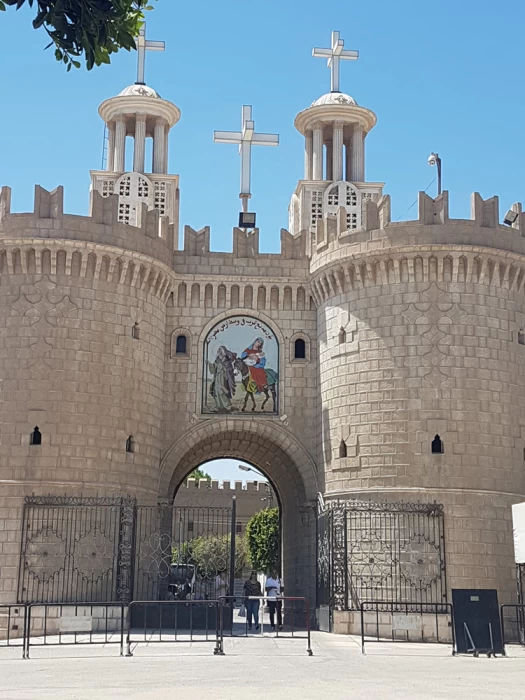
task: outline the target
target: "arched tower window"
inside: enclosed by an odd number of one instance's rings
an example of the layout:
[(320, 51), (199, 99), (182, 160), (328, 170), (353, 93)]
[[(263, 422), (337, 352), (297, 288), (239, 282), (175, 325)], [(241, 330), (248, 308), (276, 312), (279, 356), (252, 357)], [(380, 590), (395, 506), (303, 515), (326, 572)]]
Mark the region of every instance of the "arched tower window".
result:
[(140, 332), (139, 323), (137, 322), (135, 322), (132, 328), (132, 338), (136, 339), (140, 339)]
[(339, 447), (339, 458), (346, 458), (347, 456), (347, 446), (344, 440), (341, 440)]
[(126, 452), (129, 453), (133, 453), (135, 450), (134, 440), (132, 435), (131, 435), (127, 438), (126, 443)]
[(34, 429), (30, 436), (30, 444), (31, 446), (36, 445), (41, 445), (42, 443), (42, 435), (37, 425)]
[(346, 332), (344, 328), (342, 327), (341, 326), (338, 337), (339, 344), (344, 344), (346, 341)]
[(443, 454), (444, 450), (444, 446), (442, 441), (439, 435), (436, 435), (432, 441), (431, 446), (431, 453), (434, 454)]
[(362, 206), (362, 193), (351, 185), (344, 181), (340, 181), (328, 187), (324, 192), (323, 211), (326, 214), (331, 214), (336, 215), (340, 207), (344, 208), (346, 212), (346, 220), (347, 230), (352, 231), (361, 228), (362, 224), (362, 216), (361, 212)]
[(187, 339), (185, 335), (178, 335), (176, 341), (176, 354), (187, 354)]
[(306, 359), (306, 344), (304, 338), (299, 338), (295, 340), (294, 349), (294, 359)]
[(142, 203), (147, 204), (149, 210), (154, 208), (154, 189), (153, 185), (149, 179), (143, 175), (135, 172), (122, 175), (116, 182), (115, 189), (119, 196), (118, 219), (119, 222), (135, 226), (138, 224), (137, 211)]

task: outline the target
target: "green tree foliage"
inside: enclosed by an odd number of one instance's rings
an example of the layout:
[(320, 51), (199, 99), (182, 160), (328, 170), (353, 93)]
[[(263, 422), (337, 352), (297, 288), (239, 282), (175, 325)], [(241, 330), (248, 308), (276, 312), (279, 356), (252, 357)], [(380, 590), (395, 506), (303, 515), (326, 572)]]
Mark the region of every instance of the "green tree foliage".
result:
[(276, 507), (262, 510), (255, 514), (247, 524), (246, 535), (249, 556), (254, 569), (261, 572), (266, 572), (270, 571), (278, 566), (280, 533), (279, 532), (279, 509)]
[(187, 478), (192, 478), (197, 480), (204, 479), (211, 481), (211, 477), (210, 475), (199, 468), (197, 468), (191, 472)]
[(135, 40), (144, 21), (144, 11), (152, 9), (148, 0), (0, 0), (0, 11), (5, 11), (7, 6), (14, 6), (17, 10), (26, 5), (35, 8), (36, 15), (33, 21), (33, 29), (43, 28), (51, 40), (47, 47), (55, 46), (55, 59), (63, 62), (69, 71), (72, 66), (79, 68), (81, 64), (78, 58), (83, 58), (87, 69), (110, 63), (110, 55), (121, 49), (131, 50), (135, 48)]
[[(217, 572), (229, 569), (230, 559), (230, 535), (213, 537), (196, 537), (183, 544), (180, 550), (175, 547), (172, 551), (172, 563), (185, 564), (192, 564), (196, 566), (198, 574), (205, 580), (215, 576)], [(244, 568), (249, 565), (248, 547), (244, 537), (237, 535), (235, 543), (235, 576), (240, 577)]]

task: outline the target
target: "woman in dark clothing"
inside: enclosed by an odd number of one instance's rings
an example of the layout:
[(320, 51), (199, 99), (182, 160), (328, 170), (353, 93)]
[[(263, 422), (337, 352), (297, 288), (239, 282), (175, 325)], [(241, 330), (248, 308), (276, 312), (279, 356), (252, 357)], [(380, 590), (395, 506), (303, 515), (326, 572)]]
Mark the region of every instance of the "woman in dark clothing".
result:
[(255, 571), (253, 571), (249, 579), (244, 584), (243, 593), (247, 616), (248, 630), (252, 630), (252, 618), (257, 632), (259, 629), (259, 621), (258, 617), (259, 613), (260, 603), (260, 599), (248, 599), (251, 597), (257, 596), (262, 598), (262, 590)]

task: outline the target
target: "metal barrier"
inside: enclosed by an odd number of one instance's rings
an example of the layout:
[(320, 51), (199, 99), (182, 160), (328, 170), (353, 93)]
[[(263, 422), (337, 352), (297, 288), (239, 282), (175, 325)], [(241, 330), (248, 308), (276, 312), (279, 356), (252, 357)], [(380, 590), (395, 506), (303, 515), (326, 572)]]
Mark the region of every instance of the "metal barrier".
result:
[[(123, 653), (125, 615), (125, 605), (119, 602), (111, 603), (78, 603), (71, 603), (53, 604), (36, 603), (28, 605), (27, 622), (25, 628), (25, 658), (30, 658), (30, 647), (119, 644), (121, 657)], [(38, 610), (43, 610), (43, 615), (36, 615)]]
[[(525, 647), (525, 604), (502, 604), (500, 608), (501, 631), (502, 635), (503, 652), (505, 655), (505, 644), (519, 644)], [(506, 611), (514, 611), (513, 615), (505, 615)]]
[[(173, 600), (171, 601), (134, 601), (130, 603), (128, 610), (128, 620), (126, 642), (126, 656), (132, 656), (131, 645), (142, 643), (163, 643), (214, 642), (215, 646), (212, 652), (216, 655), (224, 655), (222, 633), (223, 625), (224, 603), (218, 600), (195, 601), (189, 600)], [(140, 633), (134, 628), (138, 621), (142, 624)]]
[[(435, 624), (433, 628), (435, 635), (431, 642), (452, 644), (452, 655), (456, 655), (455, 646), (454, 615), (452, 603), (393, 603), (386, 601), (363, 601), (360, 606), (361, 626), (361, 650), (365, 655), (365, 636), (371, 637), (366, 641), (375, 643), (388, 642), (426, 642), (428, 637), (432, 635), (432, 630), (429, 631), (430, 620), (433, 619)], [(374, 624), (364, 620), (367, 612), (375, 613), (375, 635), (365, 635), (365, 625)], [(447, 631), (450, 630), (449, 639), (444, 640), (439, 628), (440, 619), (445, 616), (449, 616), (451, 621), (447, 621)], [(385, 636), (381, 637), (380, 627), (391, 627), (391, 638)], [(415, 638), (410, 632), (420, 632), (421, 637)], [(405, 633), (402, 637), (396, 636), (395, 631)], [(423, 619), (423, 615), (428, 615), (427, 619)], [(390, 621), (385, 621), (388, 615)]]
[[(281, 613), (276, 612), (276, 616), (282, 615), (283, 626), (275, 625), (275, 637), (282, 639), (307, 639), (307, 652), (309, 656), (313, 655), (311, 644), (311, 614), (309, 600), (304, 597), (280, 596), (277, 600), (281, 605)], [(248, 624), (248, 613), (244, 619), (242, 635), (235, 628), (235, 623), (232, 615), (231, 636), (248, 636), (249, 629)], [(265, 604), (272, 600), (265, 596), (251, 596), (247, 597), (241, 596), (240, 600), (260, 600), (260, 609), (264, 608)], [(220, 599), (226, 601), (226, 607), (232, 608), (237, 597), (227, 596)], [(260, 634), (264, 634), (264, 615), (260, 613)], [(296, 603), (303, 603), (301, 611), (296, 609)], [(221, 636), (224, 637), (225, 631), (221, 628)], [(304, 620), (304, 624), (300, 623)]]
[[(0, 634), (3, 627), (5, 632), (5, 637), (0, 636), (0, 649), (4, 647), (16, 647), (22, 649), (22, 658), (26, 658), (26, 636), (27, 614), (27, 605), (23, 604), (0, 604), (0, 624)], [(17, 634), (13, 635), (13, 632), (19, 632), (20, 620), (22, 623), (22, 634)]]

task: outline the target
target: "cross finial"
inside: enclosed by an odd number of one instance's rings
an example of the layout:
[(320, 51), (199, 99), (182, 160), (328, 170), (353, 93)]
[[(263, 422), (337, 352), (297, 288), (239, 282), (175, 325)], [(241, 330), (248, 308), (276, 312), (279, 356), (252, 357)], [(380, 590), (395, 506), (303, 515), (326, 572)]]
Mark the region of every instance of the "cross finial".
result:
[(359, 56), (359, 52), (354, 50), (344, 50), (344, 40), (340, 39), (340, 35), (339, 31), (332, 31), (332, 45), (330, 49), (314, 48), (311, 55), (315, 57), (328, 58), (327, 64), (331, 71), (331, 92), (340, 92), (340, 60), (357, 60)]
[(214, 131), (214, 141), (220, 143), (239, 144), (239, 151), (241, 158), (241, 190), (239, 195), (243, 202), (243, 211), (247, 211), (247, 202), (251, 195), (250, 189), (251, 185), (251, 149), (252, 145), (259, 146), (279, 146), (279, 137), (277, 134), (255, 133), (254, 122), (252, 118), (252, 106), (244, 105), (242, 108), (242, 117), (241, 132), (236, 132)]
[(136, 84), (145, 84), (145, 62), (146, 50), (159, 51), (165, 51), (165, 41), (156, 41), (146, 40), (146, 24), (144, 23), (140, 30), (139, 35), (136, 40), (137, 56), (137, 79)]

